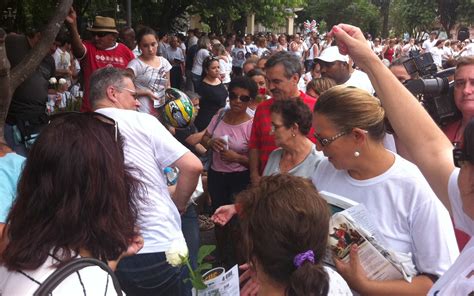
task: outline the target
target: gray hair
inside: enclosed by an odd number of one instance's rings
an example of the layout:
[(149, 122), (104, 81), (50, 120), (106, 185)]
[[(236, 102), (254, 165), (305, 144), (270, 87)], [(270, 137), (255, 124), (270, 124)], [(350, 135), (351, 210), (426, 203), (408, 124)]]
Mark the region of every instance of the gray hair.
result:
[(285, 51), (281, 51), (272, 55), (267, 61), (265, 65), (265, 70), (267, 70), (281, 64), (284, 68), (285, 72), (285, 77), (289, 79), (295, 74), (297, 74), (299, 78), (302, 72), (302, 65), (299, 57), (295, 54), (290, 52)]
[(129, 72), (123, 69), (116, 68), (112, 67), (105, 67), (94, 71), (90, 78), (89, 100), (93, 108), (99, 102), (107, 97), (106, 91), (109, 86), (113, 86), (117, 88), (123, 88), (124, 84), (123, 82), (124, 78), (129, 78), (133, 80), (133, 75)]

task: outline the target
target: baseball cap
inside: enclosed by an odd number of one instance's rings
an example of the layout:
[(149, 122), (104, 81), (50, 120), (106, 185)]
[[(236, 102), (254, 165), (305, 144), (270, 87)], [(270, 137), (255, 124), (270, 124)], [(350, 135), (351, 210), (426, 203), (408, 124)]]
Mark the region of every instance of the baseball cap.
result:
[(340, 54), (339, 50), (337, 46), (331, 46), (322, 51), (320, 56), (315, 59), (316, 60), (320, 60), (326, 62), (333, 62), (337, 61), (346, 62), (346, 64), (349, 60), (349, 56)]

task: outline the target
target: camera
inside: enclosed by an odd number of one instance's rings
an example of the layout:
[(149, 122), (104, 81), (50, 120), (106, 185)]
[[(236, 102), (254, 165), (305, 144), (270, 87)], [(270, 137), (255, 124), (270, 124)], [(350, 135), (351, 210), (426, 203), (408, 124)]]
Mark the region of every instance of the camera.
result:
[(405, 86), (410, 92), (418, 98), (433, 119), (438, 125), (443, 126), (448, 124), (461, 118), (462, 116), (460, 112), (457, 108), (454, 101), (454, 82), (449, 82), (448, 77), (454, 74), (455, 67), (439, 71), (434, 63), (430, 53), (426, 53), (421, 55), (415, 55), (403, 63), (403, 64), (409, 75), (417, 74), (422, 78), (405, 81)]

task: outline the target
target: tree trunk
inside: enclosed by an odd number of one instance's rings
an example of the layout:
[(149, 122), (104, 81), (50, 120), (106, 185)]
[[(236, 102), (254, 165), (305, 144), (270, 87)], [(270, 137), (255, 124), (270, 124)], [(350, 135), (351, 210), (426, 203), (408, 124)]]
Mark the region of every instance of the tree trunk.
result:
[(42, 60), (49, 52), (50, 48), (66, 17), (73, 2), (73, 0), (60, 0), (60, 1), (52, 18), (49, 22), (47, 26), (42, 32), (42, 37), (40, 41), (25, 57), (19, 64), (10, 71), (10, 64), (7, 58), (4, 44), (5, 38), (5, 32), (0, 32), (0, 94), (3, 94), (0, 98), (0, 142), (5, 143), (4, 134), (4, 126), (9, 106), (11, 101), (11, 97), (16, 88), (27, 79), (32, 72), (38, 67)]
[(1, 93), (0, 100), (0, 143), (6, 144), (4, 137), (4, 125), (10, 103), (11, 98), (10, 77), (10, 64), (7, 58), (5, 44), (6, 32), (0, 27), (0, 95)]
[(389, 0), (385, 0), (382, 2), (381, 11), (383, 17), (382, 36), (384, 37), (388, 37), (388, 28), (389, 18), (390, 2)]

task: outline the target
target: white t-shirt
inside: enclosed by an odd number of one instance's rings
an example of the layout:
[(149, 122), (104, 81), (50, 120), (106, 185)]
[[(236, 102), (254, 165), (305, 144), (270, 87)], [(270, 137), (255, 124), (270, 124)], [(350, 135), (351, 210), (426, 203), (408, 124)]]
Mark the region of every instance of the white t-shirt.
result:
[(229, 56), (227, 56), (227, 60), (226, 60), (223, 58), (219, 58), (220, 74), (223, 74), (224, 76), (224, 80), (223, 78), (222, 83), (230, 83), (231, 79), (230, 74), (232, 71), (232, 58)]
[(103, 108), (96, 111), (112, 118), (117, 121), (120, 132), (125, 140), (124, 154), (126, 164), (139, 169), (134, 173), (143, 183), (146, 189), (143, 193), (144, 202), (139, 202), (139, 217), (138, 222), (144, 241), (144, 246), (139, 253), (151, 253), (167, 251), (172, 241), (179, 239), (184, 239), (181, 230), (181, 217), (169, 194), (165, 176), (163, 172), (164, 168), (169, 166), (190, 151), (169, 133), (163, 125), (153, 116), (130, 110), (125, 110), (114, 108)]
[(434, 64), (438, 66), (440, 69), (442, 66), (442, 55), (444, 54), (444, 50), (437, 47), (434, 47), (430, 49), (430, 52), (432, 56)]
[(158, 51), (159, 55), (164, 57), (166, 55), (166, 51), (169, 46), (170, 46), (169, 43), (165, 43), (160, 41), (159, 44)]
[(246, 53), (256, 54), (258, 50), (257, 46), (255, 44), (251, 43), (252, 44), (244, 45), (244, 49)]
[(174, 48), (170, 46), (166, 50), (166, 56), (167, 60), (171, 63), (175, 60), (180, 60), (178, 61), (184, 62), (185, 59), (183, 50), (180, 48), (179, 47), (175, 48)]
[(292, 41), (289, 46), (290, 50), (298, 56), (302, 58), (304, 53), (308, 49), (305, 43), (303, 41), (301, 44), (297, 44), (293, 41)]
[(349, 79), (344, 84), (344, 85), (349, 86), (353, 86), (367, 91), (371, 94), (373, 95), (375, 93), (375, 89), (373, 87), (367, 74), (359, 70), (355, 69), (352, 73)]
[(320, 161), (312, 180), (318, 191), (323, 190), (349, 198), (364, 205), (372, 215), (375, 223), (384, 235), (391, 249), (398, 252), (411, 253), (418, 272), (441, 276), (452, 264), (457, 257), (459, 253), (451, 221), (448, 212), (438, 199), (421, 173), (416, 166), (399, 156), (395, 154), (395, 162), (387, 171), (378, 176), (365, 180), (357, 180), (351, 177), (346, 170), (336, 170), (327, 158)]
[(444, 46), (443, 48), (443, 52), (442, 59), (443, 61), (453, 58), (454, 53), (453, 52), (452, 48), (449, 46)]
[(62, 70), (69, 69), (71, 65), (71, 57), (69, 53), (70, 52), (64, 51), (58, 47), (54, 53), (52, 55), (55, 61), (55, 65), (56, 69), (60, 69)]
[(459, 229), (470, 235), (471, 239), (464, 248), (458, 258), (446, 273), (433, 285), (428, 294), (433, 296), (438, 295), (467, 295), (473, 291), (474, 291), (474, 220), (464, 213), (463, 208), (460, 191), (457, 183), (460, 170), (456, 168), (451, 174), (448, 185), (448, 191), (452, 213), (455, 225)]
[(314, 60), (317, 56), (314, 55), (316, 49), (316, 53), (318, 53), (318, 47), (317, 49), (318, 45), (316, 44), (314, 44), (310, 47), (308, 47), (309, 52), (307, 58), (306, 56), (306, 60)]
[[(154, 92), (159, 98), (164, 97), (165, 93), (166, 85), (168, 81), (166, 75), (172, 68), (171, 64), (163, 57), (159, 56), (160, 62), (160, 67), (156, 68), (149, 65), (144, 62), (138, 58), (133, 59), (126, 67), (133, 70), (135, 76), (134, 83), (138, 88), (147, 88)], [(153, 104), (151, 100), (147, 96), (143, 96), (138, 99), (141, 104), (139, 108), (140, 112), (148, 113), (148, 114), (152, 113), (153, 108)]]
[(210, 54), (209, 50), (208, 50), (204, 48), (199, 50), (194, 58), (193, 66), (191, 71), (193, 74), (201, 76), (202, 74), (202, 64), (205, 58), (209, 56)]
[(431, 52), (431, 50), (435, 45), (438, 40), (436, 39), (435, 39), (432, 41), (429, 40), (431, 39), (428, 39), (423, 42), (422, 47), (425, 51), (426, 52)]
[(346, 295), (348, 296), (353, 295), (349, 287), (346, 282), (339, 273), (338, 273), (329, 267), (325, 266), (324, 267), (325, 271), (328, 273), (329, 281), (329, 288), (328, 295), (337, 296)]
[(474, 54), (474, 43), (470, 43), (464, 47), (467, 49), (461, 53), (461, 56), (473, 56)]
[(270, 50), (266, 48), (262, 48), (258, 47), (257, 50), (257, 56), (260, 57), (265, 56), (269, 56), (271, 54)]
[[(83, 285), (87, 295), (102, 295), (113, 296), (117, 295), (113, 283), (112, 279), (108, 273), (97, 266), (91, 266), (82, 269), (76, 273), (72, 274), (61, 282), (53, 291), (52, 296), (62, 295), (66, 296), (73, 295), (84, 295), (83, 290)], [(0, 295), (33, 295), (39, 287), (39, 285), (20, 272), (13, 271), (9, 271), (2, 265), (0, 265)], [(22, 271), (32, 278), (41, 283), (45, 281), (57, 268), (52, 265), (58, 262), (49, 255), (44, 264), (37, 269), (32, 271)], [(78, 274), (83, 284), (81, 285)]]
[(235, 67), (242, 68), (245, 61), (246, 60), (245, 55), (245, 48), (242, 48), (234, 47), (231, 53), (232, 55), (232, 65)]

